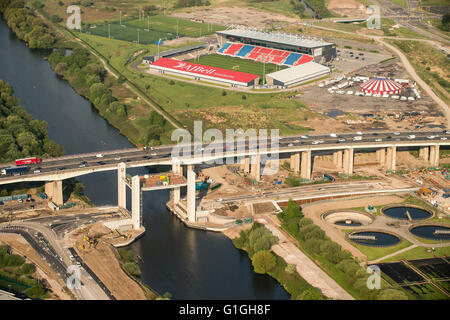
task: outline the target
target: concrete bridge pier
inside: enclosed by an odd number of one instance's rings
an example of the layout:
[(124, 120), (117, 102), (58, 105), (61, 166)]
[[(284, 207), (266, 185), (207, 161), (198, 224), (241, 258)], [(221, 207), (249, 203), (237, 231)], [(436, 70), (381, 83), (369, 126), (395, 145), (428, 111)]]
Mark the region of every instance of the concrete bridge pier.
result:
[(430, 165), (433, 167), (437, 167), (439, 166), (440, 154), (439, 156), (440, 151), (440, 147), (439, 145), (435, 145), (430, 147)]
[(126, 180), (126, 164), (124, 163), (119, 163), (118, 166), (118, 173), (117, 171), (118, 179), (118, 209), (122, 208), (126, 209), (126, 188), (127, 188), (125, 180)]
[(63, 185), (62, 180), (58, 180), (54, 181), (50, 181), (45, 183), (45, 192), (52, 202), (54, 202), (56, 205), (61, 206), (64, 204), (63, 197)]
[(386, 165), (386, 150), (385, 148), (381, 148), (381, 149), (376, 150), (377, 160), (382, 167), (385, 167)]
[(351, 175), (353, 174), (354, 168), (354, 150), (353, 148), (349, 148), (344, 150), (343, 163), (344, 174)]
[(295, 153), (291, 155), (290, 160), (290, 166), (291, 170), (295, 173), (299, 173), (300, 171), (300, 153)]
[(195, 178), (194, 165), (188, 165), (187, 168), (187, 209), (188, 221), (190, 222), (194, 222), (196, 221), (196, 217), (195, 188)]
[(333, 162), (338, 170), (341, 170), (343, 165), (343, 155), (342, 150), (340, 150), (333, 153)]
[(245, 156), (244, 161), (243, 159), (244, 163), (244, 173), (249, 174), (250, 172), (250, 160), (249, 156)]
[(392, 147), (387, 148), (387, 153), (386, 166), (388, 170), (396, 171), (396, 147), (394, 146)]
[[(181, 198), (181, 189), (180, 187), (176, 187), (171, 191), (172, 195), (171, 199), (172, 197), (174, 208), (175, 206), (175, 205), (179, 203)], [(173, 159), (172, 164), (172, 173), (182, 175), (182, 168), (180, 163), (177, 159)]]
[(427, 162), (429, 161), (429, 149), (431, 148), (427, 147), (420, 147), (419, 152), (419, 159)]
[(257, 155), (253, 155), (251, 159), (251, 174), (253, 178), (257, 181), (260, 181), (261, 179), (261, 163), (260, 156), (258, 153)]
[(310, 180), (311, 179), (312, 167), (312, 154), (311, 150), (306, 150), (308, 151), (303, 151), (301, 155), (301, 177), (304, 179)]
[(132, 182), (131, 187), (132, 185), (132, 219), (133, 229), (137, 230), (141, 228), (142, 226), (142, 194), (140, 182), (140, 177), (137, 175), (132, 177)]

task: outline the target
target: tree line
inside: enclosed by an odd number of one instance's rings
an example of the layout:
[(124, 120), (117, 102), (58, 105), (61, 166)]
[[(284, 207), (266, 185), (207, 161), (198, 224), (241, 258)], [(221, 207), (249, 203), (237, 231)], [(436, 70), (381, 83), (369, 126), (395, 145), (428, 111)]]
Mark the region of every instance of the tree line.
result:
[(11, 30), (16, 34), (18, 38), (25, 41), (30, 48), (35, 49), (52, 49), (56, 41), (56, 38), (47, 25), (45, 24), (27, 8), (25, 8), (25, 3), (21, 0), (0, 0), (0, 11), (3, 15), (3, 16)]
[(288, 264), (280, 257), (271, 251), (271, 247), (279, 241), (272, 233), (262, 225), (258, 223), (254, 223), (251, 229), (247, 230), (242, 230), (239, 237), (232, 240), (233, 244), (239, 249), (246, 251), (251, 259), (253, 268), (256, 273), (264, 274), (268, 274), (278, 281), (294, 299), (309, 300), (321, 300), (325, 299), (318, 289), (313, 287), (297, 273), (295, 265)]
[(64, 149), (53, 141), (48, 136), (48, 126), (47, 122), (34, 119), (31, 115), (26, 112), (24, 108), (19, 105), (19, 101), (17, 97), (13, 96), (13, 91), (9, 84), (0, 79), (0, 162), (6, 162), (25, 157), (35, 156), (39, 156), (44, 158), (60, 156), (64, 154)]

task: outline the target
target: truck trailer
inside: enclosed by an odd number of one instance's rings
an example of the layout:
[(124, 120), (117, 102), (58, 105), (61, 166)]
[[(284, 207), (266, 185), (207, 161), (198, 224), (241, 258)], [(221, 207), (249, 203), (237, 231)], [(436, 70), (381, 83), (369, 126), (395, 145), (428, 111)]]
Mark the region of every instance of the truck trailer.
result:
[(30, 167), (26, 166), (19, 167), (15, 166), (16, 167), (10, 167), (2, 169), (1, 172), (2, 175), (6, 175), (21, 174), (29, 171), (30, 169)]

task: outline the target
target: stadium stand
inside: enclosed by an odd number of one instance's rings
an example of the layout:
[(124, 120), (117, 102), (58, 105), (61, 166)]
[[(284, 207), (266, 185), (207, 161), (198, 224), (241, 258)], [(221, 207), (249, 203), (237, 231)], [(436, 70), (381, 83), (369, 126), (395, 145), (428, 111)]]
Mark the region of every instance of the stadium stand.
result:
[(296, 66), (306, 63), (313, 61), (313, 57), (312, 57), (308, 55), (304, 55), (293, 65)]
[(245, 45), (243, 44), (238, 43), (234, 43), (230, 45), (228, 49), (224, 51), (225, 54), (233, 56)]
[(294, 66), (294, 65), (302, 56), (302, 54), (295, 53), (291, 53), (286, 59), (284, 63), (284, 65)]
[(247, 59), (261, 62), (265, 60), (268, 63), (276, 64), (281, 65), (295, 66), (309, 62), (313, 61), (313, 57), (309, 55), (291, 52), (283, 50), (251, 45), (238, 43), (234, 43), (226, 42), (218, 51), (219, 54), (223, 54)]
[(222, 53), (221, 54), (227, 49), (228, 49), (228, 48), (231, 44), (232, 43), (227, 43), (221, 47), (218, 51), (218, 53)]
[(252, 51), (256, 48), (255, 47), (251, 45), (244, 45), (235, 55), (235, 56), (244, 58), (245, 57)]

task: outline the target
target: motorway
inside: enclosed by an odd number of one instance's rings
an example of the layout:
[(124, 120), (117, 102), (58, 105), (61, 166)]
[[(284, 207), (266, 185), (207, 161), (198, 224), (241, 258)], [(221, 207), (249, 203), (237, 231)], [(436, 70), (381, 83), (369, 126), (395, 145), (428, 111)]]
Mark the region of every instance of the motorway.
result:
[[(20, 179), (24, 176), (31, 177), (35, 181), (42, 181), (46, 179), (39, 180), (39, 176), (45, 176), (49, 174), (58, 174), (85, 169), (85, 171), (101, 171), (114, 170), (118, 163), (125, 162), (128, 167), (154, 165), (163, 160), (169, 164), (172, 157), (172, 151), (176, 145), (167, 145), (142, 150), (137, 148), (67, 156), (58, 158), (45, 159), (39, 164), (31, 165), (29, 171), (22, 174)], [(329, 135), (300, 135), (280, 137), (279, 142), (280, 153), (297, 152), (299, 147), (313, 150), (328, 149), (343, 149), (342, 145), (350, 145), (355, 148), (362, 147), (366, 148), (369, 142), (374, 148), (389, 144), (406, 144), (423, 143), (450, 145), (450, 132), (446, 130), (433, 131), (385, 132), (365, 132), (360, 135), (353, 133), (337, 134), (337, 138)], [(194, 148), (189, 145), (188, 150), (199, 152), (211, 150), (210, 154), (213, 155), (217, 152), (223, 152), (223, 156), (232, 151), (227, 145), (219, 143), (204, 143)], [(256, 152), (258, 148), (255, 140), (251, 140), (251, 144), (246, 138), (245, 143), (245, 152)], [(17, 180), (17, 175), (0, 175), (0, 184), (12, 183), (7, 180)], [(266, 149), (270, 155), (271, 142), (269, 136), (267, 140), (260, 143), (260, 149)], [(0, 165), (0, 169), (14, 165), (10, 163)], [(360, 140), (352, 140), (356, 136), (360, 136)], [(415, 139), (409, 139), (409, 135), (414, 135)]]
[(73, 294), (79, 299), (114, 299), (111, 293), (101, 281), (92, 271), (88, 266), (83, 264), (81, 259), (78, 255), (74, 255), (70, 248), (65, 248), (63, 238), (65, 234), (75, 229), (84, 225), (94, 223), (101, 220), (105, 220), (105, 216), (108, 218), (116, 218), (120, 216), (115, 212), (108, 212), (107, 211), (82, 214), (76, 214), (64, 216), (58, 216), (28, 219), (28, 220), (9, 223), (4, 223), (0, 224), (0, 233), (11, 233), (21, 235), (30, 245), (56, 273), (65, 284), (71, 275), (67, 272), (68, 266), (74, 264), (74, 261), (80, 263), (81, 281), (81, 288), (78, 290), (72, 290)]

